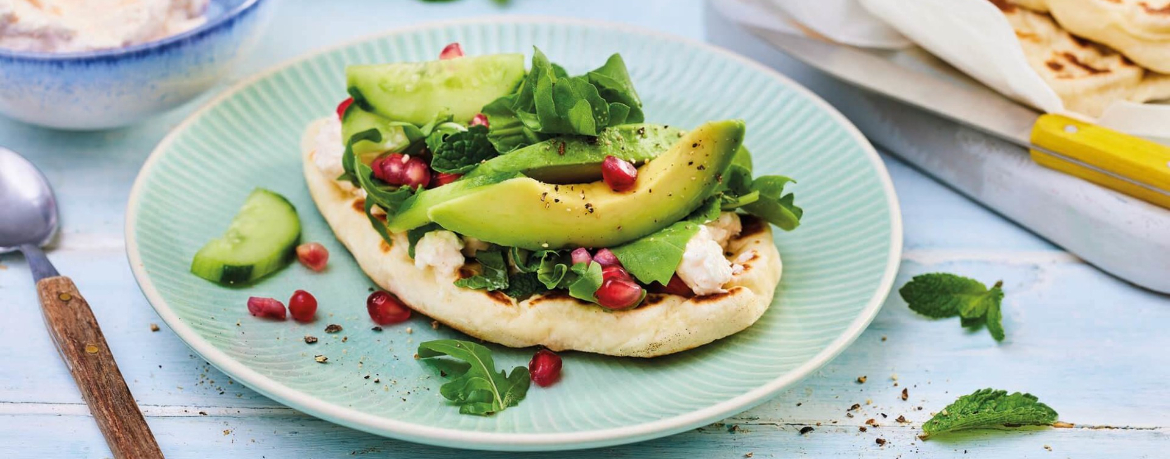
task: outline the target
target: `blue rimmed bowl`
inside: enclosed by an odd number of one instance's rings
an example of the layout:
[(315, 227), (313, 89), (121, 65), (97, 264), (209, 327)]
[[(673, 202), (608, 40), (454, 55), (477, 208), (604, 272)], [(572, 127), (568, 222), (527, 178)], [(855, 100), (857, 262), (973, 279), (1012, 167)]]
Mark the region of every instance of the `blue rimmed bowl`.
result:
[(274, 2), (267, 0), (211, 0), (206, 23), (192, 30), (157, 41), (117, 49), (64, 53), (21, 52), (0, 49), (0, 113), (23, 122), (54, 128), (78, 130), (103, 129), (128, 125), (183, 104), (211, 87), (230, 70), (233, 63), (250, 47), (253, 38), (266, 20)]

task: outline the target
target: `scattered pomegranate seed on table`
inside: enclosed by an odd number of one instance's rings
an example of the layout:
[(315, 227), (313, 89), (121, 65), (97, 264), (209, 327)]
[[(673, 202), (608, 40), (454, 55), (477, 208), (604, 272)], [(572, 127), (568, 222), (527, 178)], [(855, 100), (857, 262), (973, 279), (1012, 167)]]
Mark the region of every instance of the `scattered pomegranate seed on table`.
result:
[(603, 281), (601, 285), (595, 293), (599, 305), (609, 309), (624, 309), (632, 307), (638, 304), (643, 296), (644, 292), (641, 286), (631, 280), (617, 277), (611, 277)]
[(581, 248), (574, 249), (571, 253), (571, 259), (573, 264), (584, 263), (589, 264), (593, 259), (589, 252), (587, 248), (579, 247)]
[(469, 124), (469, 126), (474, 126), (481, 125), (489, 128), (489, 122), (485, 114), (481, 113), (477, 113), (473, 118)]
[(621, 266), (620, 262), (614, 254), (607, 248), (602, 248), (597, 251), (593, 258), (593, 260), (597, 262), (603, 267), (616, 266)]
[(441, 51), (439, 56), (440, 60), (444, 60), (456, 58), (465, 56), (459, 42), (455, 42), (449, 44)]
[(247, 302), (247, 306), (249, 311), (253, 316), (283, 320), (286, 320), (286, 310), (284, 304), (273, 298), (254, 297), (250, 297)]
[(303, 290), (296, 290), (289, 301), (288, 310), (295, 321), (302, 322), (311, 322), (315, 319), (315, 315), (318, 305), (317, 301), (313, 295)]
[(540, 387), (547, 387), (555, 383), (559, 378), (562, 366), (562, 360), (558, 355), (547, 349), (541, 349), (534, 354), (529, 364), (529, 368), (531, 380)]
[(352, 97), (346, 99), (340, 103), (337, 107), (336, 112), (339, 119), (343, 119), (346, 111), (354, 101)]
[(403, 322), (409, 319), (411, 315), (411, 310), (405, 306), (402, 302), (388, 292), (379, 290), (372, 293), (367, 300), (367, 306), (368, 312), (372, 320), (379, 325), (389, 325)]
[(328, 262), (329, 254), (328, 250), (322, 245), (316, 242), (312, 242), (299, 245), (296, 249), (296, 254), (299, 262), (313, 271), (320, 272), (326, 268)]
[(634, 187), (637, 176), (637, 169), (629, 162), (614, 156), (607, 156), (603, 161), (601, 169), (604, 182), (614, 191), (620, 192), (629, 190)]

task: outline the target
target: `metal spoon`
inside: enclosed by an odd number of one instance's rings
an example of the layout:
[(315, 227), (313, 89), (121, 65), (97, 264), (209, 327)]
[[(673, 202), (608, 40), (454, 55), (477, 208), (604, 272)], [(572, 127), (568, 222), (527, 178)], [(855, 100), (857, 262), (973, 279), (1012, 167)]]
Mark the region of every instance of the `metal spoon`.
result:
[(10, 150), (0, 148), (0, 254), (19, 250), (24, 254), (35, 280), (46, 323), (61, 356), (68, 366), (83, 396), (116, 458), (163, 458), (162, 454), (119, 370), (88, 304), (68, 277), (60, 276), (39, 247), (51, 240), (57, 230), (58, 220), (56, 200), (44, 175), (24, 158)]

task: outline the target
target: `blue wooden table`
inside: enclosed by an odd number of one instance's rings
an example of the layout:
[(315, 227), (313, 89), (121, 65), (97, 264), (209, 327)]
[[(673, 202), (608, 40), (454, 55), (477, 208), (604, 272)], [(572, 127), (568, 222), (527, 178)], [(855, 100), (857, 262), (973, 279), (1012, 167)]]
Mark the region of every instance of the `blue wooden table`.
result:
[[(1170, 448), (1170, 298), (1141, 290), (1103, 273), (889, 157), (885, 157), (902, 204), (905, 226), (905, 252), (897, 286), (920, 272), (949, 271), (987, 281), (1004, 280), (1006, 341), (997, 345), (985, 332), (963, 332), (956, 320), (934, 321), (913, 314), (895, 293), (874, 322), (850, 348), (823, 369), (762, 406), (714, 425), (649, 443), (556, 455), (560, 457), (991, 457), (1166, 457)], [(49, 176), (61, 201), (63, 232), (51, 256), (61, 272), (72, 276), (91, 303), (132, 390), (168, 458), (460, 457), (469, 453), (381, 438), (327, 423), (282, 406), (236, 383), (197, 357), (165, 327), (152, 332), (152, 324), (161, 323), (137, 287), (124, 257), (123, 212), (133, 178), (154, 144), (206, 98), (136, 127), (97, 133), (60, 133), (0, 120), (0, 144), (25, 154)], [(27, 267), (18, 255), (0, 256), (0, 455), (10, 458), (109, 457), (110, 453), (42, 325)], [(281, 0), (273, 22), (253, 56), (221, 88), (267, 67), (321, 47), (395, 27), (427, 21), (487, 14), (544, 14), (625, 22), (702, 40), (702, 5), (694, 0), (556, 2), (517, 0), (502, 8), (486, 0), (434, 4), (407, 0)], [(922, 422), (955, 398), (984, 386), (1035, 393), (1076, 427), (975, 432), (922, 442), (916, 438)], [(509, 454), (473, 454), (477, 457), (513, 457)], [(879, 425), (860, 432), (870, 418)]]

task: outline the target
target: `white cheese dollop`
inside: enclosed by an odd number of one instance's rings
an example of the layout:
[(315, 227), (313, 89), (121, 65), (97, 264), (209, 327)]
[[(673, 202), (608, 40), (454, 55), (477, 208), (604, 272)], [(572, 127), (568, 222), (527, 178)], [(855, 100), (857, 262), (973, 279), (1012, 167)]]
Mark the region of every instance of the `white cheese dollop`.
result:
[(336, 116), (331, 116), (320, 127), (314, 139), (315, 151), (313, 159), (318, 169), (331, 178), (337, 178), (344, 173), (342, 159), (345, 149), (342, 140), (342, 128), (340, 120)]
[(462, 253), (463, 243), (454, 232), (443, 230), (435, 230), (427, 233), (416, 243), (414, 261), (415, 267), (422, 270), (432, 266), (438, 274), (448, 277), (454, 277), (459, 268), (466, 262)]
[(697, 295), (705, 295), (723, 292), (722, 286), (731, 280), (733, 275), (731, 264), (723, 255), (723, 248), (714, 237), (710, 228), (706, 225), (699, 227), (699, 232), (687, 242), (681, 262), (677, 270), (677, 274), (692, 290)]
[(704, 224), (711, 232), (712, 237), (721, 247), (726, 248), (731, 238), (739, 234), (742, 230), (742, 224), (738, 215), (733, 212), (723, 212), (718, 219)]
[(0, 0), (0, 47), (21, 51), (46, 52), (76, 52), (125, 47), (158, 40), (190, 30), (205, 23), (209, 0)]

